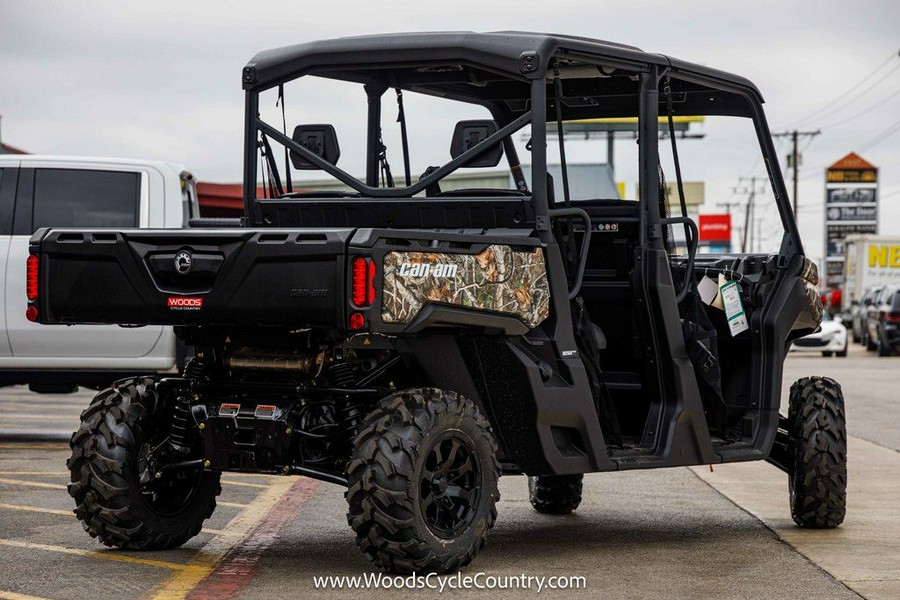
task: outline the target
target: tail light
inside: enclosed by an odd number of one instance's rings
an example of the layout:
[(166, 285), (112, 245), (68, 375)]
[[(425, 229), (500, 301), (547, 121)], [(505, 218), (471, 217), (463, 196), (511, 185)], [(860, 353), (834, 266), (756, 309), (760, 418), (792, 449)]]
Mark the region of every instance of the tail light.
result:
[(361, 257), (355, 257), (352, 263), (352, 276), (351, 299), (353, 304), (358, 307), (363, 307), (370, 306), (373, 302), (375, 298), (375, 289), (374, 285), (375, 277), (375, 265), (374, 261)]
[(882, 314), (884, 318), (887, 322), (900, 323), (900, 312), (886, 312)]
[(29, 255), (27, 259), (26, 272), (26, 287), (27, 299), (30, 301), (35, 301), (38, 297), (38, 274), (39, 260), (37, 256), (33, 255)]

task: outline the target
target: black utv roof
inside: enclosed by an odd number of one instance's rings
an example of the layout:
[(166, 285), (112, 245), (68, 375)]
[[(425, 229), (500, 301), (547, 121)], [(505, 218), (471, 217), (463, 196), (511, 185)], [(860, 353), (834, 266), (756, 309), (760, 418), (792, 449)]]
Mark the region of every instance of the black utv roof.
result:
[(390, 69), (424, 63), (453, 62), (472, 65), (513, 78), (532, 79), (545, 76), (551, 58), (561, 50), (575, 57), (582, 55), (605, 58), (615, 63), (667, 65), (703, 78), (749, 90), (761, 102), (760, 92), (750, 81), (742, 77), (707, 67), (644, 51), (636, 47), (612, 42), (574, 36), (528, 32), (508, 31), (483, 33), (467, 32), (436, 32), (385, 34), (338, 38), (311, 42), (263, 51), (254, 56), (244, 68), (242, 77), (244, 89), (266, 89), (311, 72), (330, 77), (364, 82), (359, 72), (382, 68)]

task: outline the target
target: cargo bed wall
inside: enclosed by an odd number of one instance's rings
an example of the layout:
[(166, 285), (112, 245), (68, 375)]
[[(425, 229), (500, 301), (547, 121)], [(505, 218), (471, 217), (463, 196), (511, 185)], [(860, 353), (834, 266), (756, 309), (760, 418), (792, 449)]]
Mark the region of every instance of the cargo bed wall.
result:
[(294, 231), (265, 229), (179, 230), (85, 230), (41, 229), (31, 238), (31, 253), (40, 257), (38, 310), (40, 323), (85, 323), (244, 326), (331, 326), (340, 324), (344, 317), (344, 254), (352, 229)]

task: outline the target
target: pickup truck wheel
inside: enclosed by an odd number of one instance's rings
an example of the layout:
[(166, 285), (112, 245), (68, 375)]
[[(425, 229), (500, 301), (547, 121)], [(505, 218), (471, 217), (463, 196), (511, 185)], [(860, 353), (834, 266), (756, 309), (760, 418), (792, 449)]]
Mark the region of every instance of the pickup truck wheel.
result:
[(788, 423), (791, 439), (791, 468), (789, 474), (789, 482), (791, 513), (796, 524), (804, 528), (835, 528), (843, 522), (846, 510), (847, 460), (847, 439), (843, 397), (840, 385), (832, 379), (824, 377), (801, 378), (791, 386)]
[(348, 522), (357, 535), (357, 544), (368, 559), (380, 567), (398, 573), (450, 572), (467, 565), (484, 545), (487, 533), (495, 524), (498, 493), (499, 466), (496, 456), (496, 445), (488, 423), (472, 402), (452, 392), (426, 388), (408, 390), (386, 397), (366, 418), (355, 441), (353, 455), (348, 467)]
[[(159, 550), (177, 547), (200, 532), (203, 521), (211, 516), (216, 506), (216, 497), (221, 491), (218, 474), (195, 469), (179, 471), (164, 476), (160, 469), (166, 465), (159, 460), (159, 448), (166, 448), (168, 414), (156, 391), (156, 380), (150, 376), (120, 380), (100, 393), (82, 414), (80, 428), (71, 438), (72, 455), (67, 464), (72, 476), (67, 490), (77, 503), (75, 513), (87, 532), (108, 546), (144, 550)], [(192, 455), (180, 455), (169, 462), (198, 458)]]
[(873, 341), (869, 335), (865, 333), (864, 338), (864, 345), (868, 351), (875, 351), (878, 349), (878, 345), (876, 341)]
[(528, 477), (529, 497), (534, 509), (541, 513), (550, 514), (568, 514), (576, 510), (582, 500), (583, 474), (573, 475), (543, 476)]

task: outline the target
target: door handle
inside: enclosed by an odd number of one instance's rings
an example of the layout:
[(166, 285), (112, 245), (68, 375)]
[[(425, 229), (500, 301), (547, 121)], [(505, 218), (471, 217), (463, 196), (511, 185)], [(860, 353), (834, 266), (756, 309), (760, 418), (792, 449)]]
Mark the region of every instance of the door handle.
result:
[(567, 297), (571, 300), (578, 296), (581, 287), (586, 264), (591, 235), (591, 222), (590, 217), (587, 212), (580, 208), (572, 207), (550, 209), (549, 214), (552, 217), (574, 216), (580, 218), (585, 224), (585, 231), (582, 239), (578, 265), (575, 274), (575, 279), (572, 286)]

